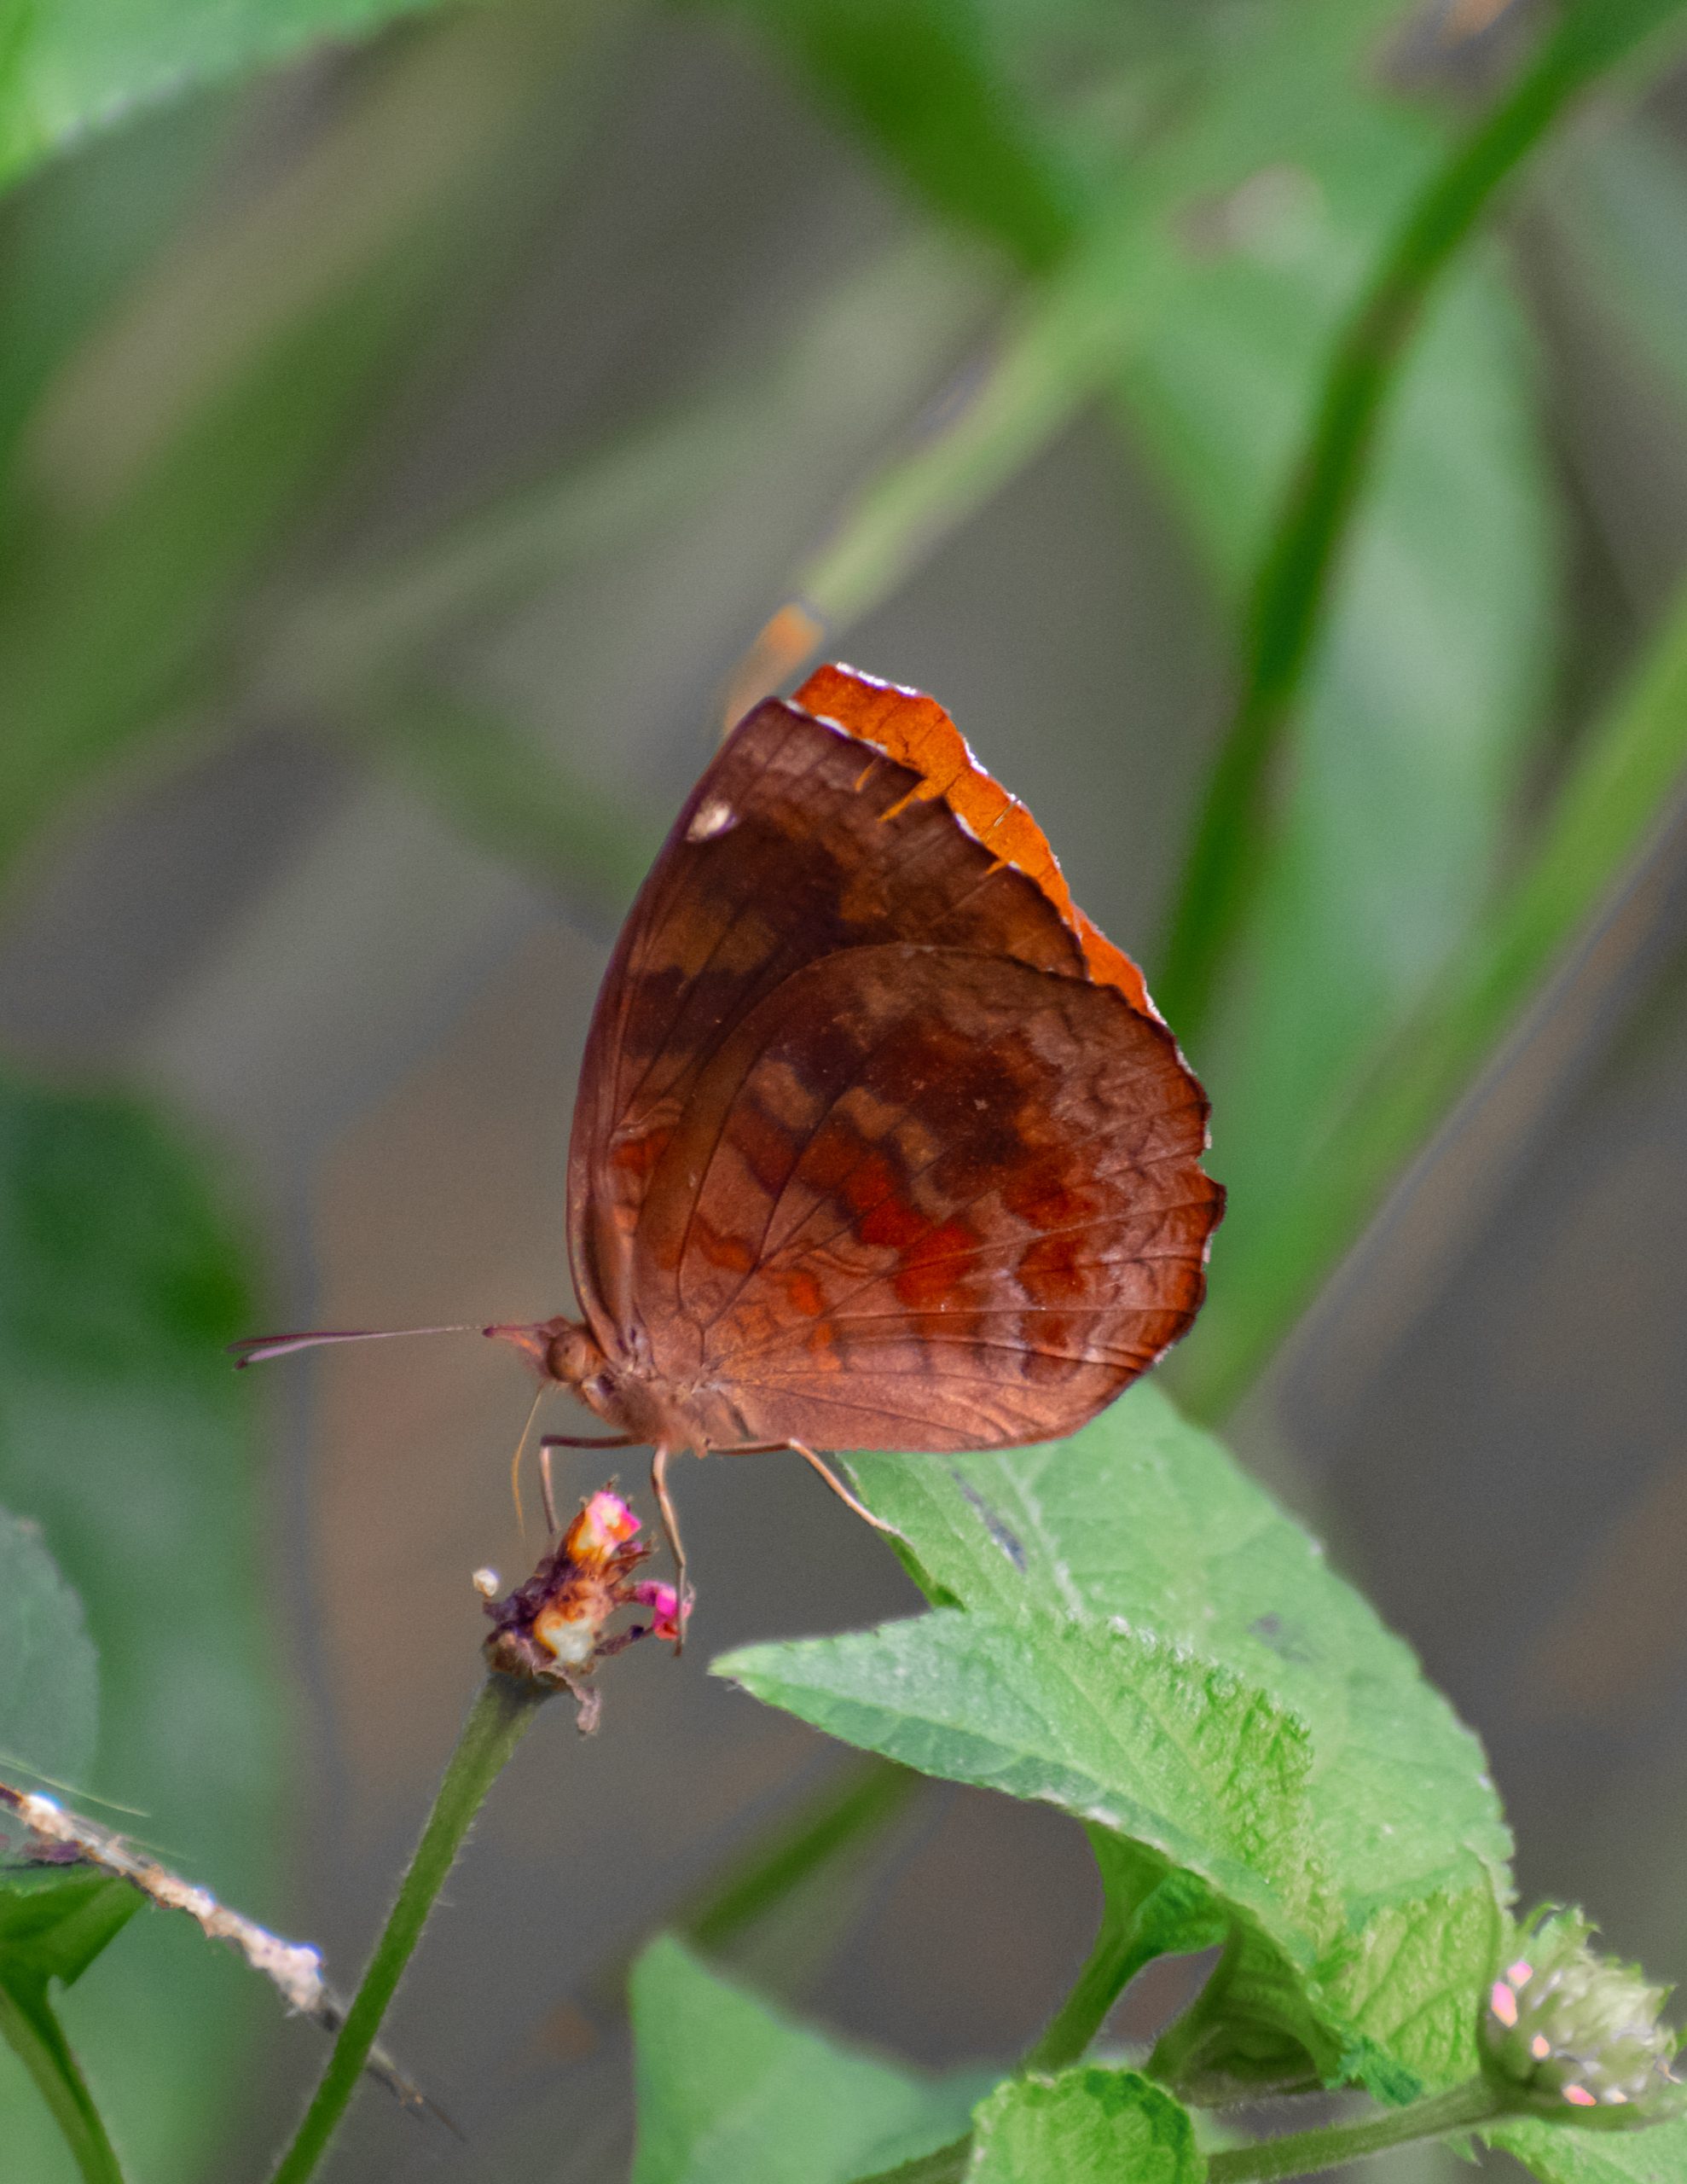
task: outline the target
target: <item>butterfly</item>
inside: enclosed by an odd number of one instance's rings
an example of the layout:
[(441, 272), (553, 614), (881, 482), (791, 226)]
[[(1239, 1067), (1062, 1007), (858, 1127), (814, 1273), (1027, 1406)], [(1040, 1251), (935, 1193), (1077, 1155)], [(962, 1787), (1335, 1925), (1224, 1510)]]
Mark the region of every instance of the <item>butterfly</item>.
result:
[[(614, 1429), (611, 1438), (546, 1435), (543, 1446), (646, 1446), (684, 1603), (687, 1565), (666, 1473), (675, 1455), (795, 1450), (867, 1521), (878, 1524), (822, 1455), (842, 1449), (953, 1453), (1063, 1438), (1110, 1403), (1188, 1328), (1203, 1299), (1209, 1244), (1225, 1194), (1203, 1171), (1209, 1105), (1133, 963), (1078, 909), (1031, 815), (979, 767), (948, 714), (931, 698), (834, 664), (754, 707), (727, 737), (688, 798), (627, 917), (600, 991), (585, 1050), (568, 1159), (568, 1256), (583, 1317), (485, 1327)], [(321, 1338), (276, 1337), (237, 1345), (244, 1362)]]

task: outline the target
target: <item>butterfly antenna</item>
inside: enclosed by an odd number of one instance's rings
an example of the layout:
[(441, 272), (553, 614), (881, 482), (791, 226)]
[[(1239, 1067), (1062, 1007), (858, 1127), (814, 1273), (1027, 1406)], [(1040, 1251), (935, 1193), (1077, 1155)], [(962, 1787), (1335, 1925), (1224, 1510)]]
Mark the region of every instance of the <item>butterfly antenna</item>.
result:
[(546, 1390), (542, 1384), (536, 1393), (516, 1447), (511, 1465), (511, 1485), (519, 1531), (525, 1533), (525, 1519), (520, 1487), (520, 1469), (526, 1445)]
[(312, 1347), (358, 1342), (442, 1334), (453, 1332), (481, 1333), (480, 1327), (456, 1324), (392, 1330), (336, 1331), (313, 1331), (241, 1339), (228, 1345), (229, 1352), (235, 1357), (237, 1369)]

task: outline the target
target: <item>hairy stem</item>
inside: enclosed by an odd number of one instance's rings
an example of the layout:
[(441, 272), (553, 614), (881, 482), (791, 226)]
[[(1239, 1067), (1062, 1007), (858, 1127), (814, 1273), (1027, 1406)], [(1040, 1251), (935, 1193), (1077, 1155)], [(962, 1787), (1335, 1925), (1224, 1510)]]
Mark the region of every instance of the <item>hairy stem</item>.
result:
[(271, 2184), (301, 2184), (313, 2174), (345, 2112), (386, 2013), (466, 1834), (496, 1778), (513, 1752), (549, 1692), (540, 1685), (520, 1683), (496, 1673), (488, 1677), (468, 1716), (391, 1914), (339, 2036), (322, 2078), (293, 2141), (275, 2171)]
[(1218, 2152), (1208, 2158), (1207, 2184), (1271, 2184), (1271, 2181), (1308, 2175), (1405, 2144), (1442, 2136), (1491, 2121), (1504, 2112), (1504, 2103), (1480, 2077), (1444, 2094), (1357, 2124), (1328, 2126)]
[(0, 1982), (0, 2034), (22, 2061), (58, 2123), (85, 2184), (124, 2184), (122, 2169), (89, 2088), (49, 2003), (44, 1977), (19, 1993)]
[(1336, 346), (1306, 446), (1255, 581), (1246, 632), (1242, 693), (1209, 785), (1186, 868), (1157, 995), (1186, 1044), (1197, 1044), (1221, 967), (1244, 919), (1263, 864), (1271, 775), (1326, 617), (1332, 574), (1359, 499), (1384, 407), (1429, 295), (1502, 187), (1575, 97), (1681, 9), (1682, 0), (1577, 0), (1520, 78), (1434, 177), (1410, 212)]
[[(1403, 2145), (1478, 2128), (1506, 2112), (1504, 2102), (1482, 2079), (1473, 2080), (1448, 2092), (1357, 2124), (1324, 2127), (1217, 2152), (1207, 2158), (1206, 2184), (1275, 2184), (1275, 2181), (1309, 2175)], [(890, 2169), (859, 2181), (859, 2184), (959, 2184), (966, 2171), (972, 2144), (970, 2135)]]

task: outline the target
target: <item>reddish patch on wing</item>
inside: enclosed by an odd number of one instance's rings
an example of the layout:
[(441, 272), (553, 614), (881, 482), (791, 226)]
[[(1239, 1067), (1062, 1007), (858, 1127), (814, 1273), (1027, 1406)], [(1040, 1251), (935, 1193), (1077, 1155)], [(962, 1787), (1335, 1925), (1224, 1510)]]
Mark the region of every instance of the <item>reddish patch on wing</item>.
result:
[(672, 1136), (671, 1129), (665, 1127), (619, 1137), (612, 1146), (608, 1158), (615, 1168), (636, 1176), (641, 1182), (648, 1180)]
[(694, 1215), (690, 1226), (689, 1243), (709, 1264), (738, 1275), (748, 1275), (757, 1264), (757, 1253), (751, 1245), (741, 1238), (726, 1233), (710, 1225), (701, 1215)]
[(1042, 1231), (1067, 1228), (1093, 1217), (1101, 1209), (1094, 1189), (1085, 1186), (1073, 1160), (1058, 1151), (1026, 1160), (1022, 1170), (1007, 1174), (1001, 1187), (1004, 1202), (1014, 1215)]
[(1029, 812), (979, 765), (945, 708), (926, 694), (881, 681), (839, 664), (823, 665), (796, 692), (794, 702), (924, 776), (917, 795), (939, 799), (995, 857), (1032, 879), (1078, 941), (1093, 980), (1117, 989), (1139, 1013), (1159, 1019), (1138, 966), (1101, 932), (1076, 905), (1052, 848)]
[(907, 1248), (892, 1284), (898, 1300), (914, 1312), (941, 1310), (958, 1300), (962, 1294), (961, 1259), (979, 1240), (971, 1225), (964, 1220), (954, 1218), (926, 1228), (925, 1234)]
[(857, 1234), (864, 1243), (874, 1247), (889, 1248), (905, 1257), (925, 1240), (932, 1227), (928, 1218), (915, 1207), (889, 1195), (873, 1205), (857, 1224)]
[(780, 1286), (786, 1300), (797, 1313), (808, 1319), (817, 1319), (826, 1311), (826, 1299), (819, 1282), (811, 1274), (801, 1269), (792, 1269), (780, 1275)]
[(1027, 1295), (1039, 1306), (1070, 1302), (1087, 1295), (1092, 1279), (1081, 1258), (1081, 1238), (1071, 1234), (1043, 1235), (1027, 1246), (1017, 1260), (1017, 1275)]

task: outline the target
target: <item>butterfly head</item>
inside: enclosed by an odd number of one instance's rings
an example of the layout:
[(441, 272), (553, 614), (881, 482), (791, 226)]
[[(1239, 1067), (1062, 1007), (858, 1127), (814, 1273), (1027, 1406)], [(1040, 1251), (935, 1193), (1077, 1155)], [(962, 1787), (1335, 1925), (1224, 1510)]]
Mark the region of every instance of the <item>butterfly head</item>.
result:
[(502, 1324), (485, 1327), (485, 1336), (505, 1342), (520, 1351), (544, 1380), (565, 1385), (583, 1395), (606, 1374), (607, 1362), (600, 1347), (586, 1326), (560, 1315), (544, 1322), (523, 1325)]

